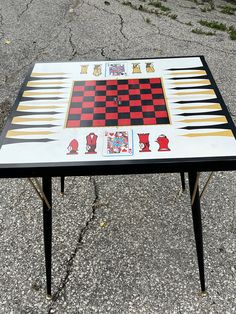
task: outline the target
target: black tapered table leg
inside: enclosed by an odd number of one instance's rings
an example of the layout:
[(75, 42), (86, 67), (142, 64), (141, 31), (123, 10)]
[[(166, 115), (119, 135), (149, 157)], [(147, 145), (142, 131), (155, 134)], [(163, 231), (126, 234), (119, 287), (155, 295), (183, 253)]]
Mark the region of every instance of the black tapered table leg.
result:
[[(48, 208), (48, 206), (44, 200), (43, 202), (43, 213), (44, 245), (45, 255), (46, 277), (47, 295), (50, 299), (51, 295), (51, 263), (52, 257), (51, 259), (52, 245), (52, 208)], [(46, 197), (51, 207), (52, 205), (52, 178), (50, 177), (43, 177), (42, 180), (42, 186), (44, 194)]]
[(65, 177), (61, 177), (61, 194), (64, 194), (65, 186)]
[(182, 172), (180, 173), (181, 177), (182, 191), (185, 191), (186, 188), (185, 183), (185, 176), (184, 172)]
[[(198, 263), (200, 279), (202, 293), (205, 293), (206, 290), (205, 285), (204, 264), (203, 240), (202, 232), (201, 211), (199, 193), (199, 189), (197, 185), (197, 188), (196, 193), (194, 201), (192, 205), (192, 215), (194, 231), (196, 246)], [(191, 201), (194, 189), (197, 176), (197, 172), (189, 172), (189, 178), (190, 196)]]
[(64, 194), (64, 185), (65, 177), (63, 176), (61, 176), (61, 194)]

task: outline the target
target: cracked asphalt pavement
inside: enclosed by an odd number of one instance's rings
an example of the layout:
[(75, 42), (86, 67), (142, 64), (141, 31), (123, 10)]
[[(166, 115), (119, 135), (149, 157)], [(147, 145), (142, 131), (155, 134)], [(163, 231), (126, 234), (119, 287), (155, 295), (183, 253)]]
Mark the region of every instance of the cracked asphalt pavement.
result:
[[(199, 282), (188, 190), (180, 195), (180, 174), (135, 175), (131, 176), (67, 177), (65, 183), (65, 196), (60, 196), (60, 178), (53, 178), (53, 278), (52, 285), (53, 297), (51, 301), (45, 299), (45, 277), (42, 222), (42, 205), (26, 179), (1, 179), (0, 190), (1, 201), (0, 206), (0, 313), (84, 313), (123, 313), (127, 314), (158, 313), (236, 313), (236, 187), (235, 172), (219, 172), (214, 174), (210, 185), (202, 200), (205, 255), (206, 281), (209, 294), (206, 298), (199, 297)], [(124, 5), (122, 1), (80, 0), (34, 0), (26, 1), (0, 0), (0, 126), (2, 127), (24, 78), (32, 63), (42, 61), (97, 60), (201, 54), (205, 56), (235, 122), (235, 84), (236, 42), (230, 39), (226, 32), (216, 31), (214, 37), (192, 33), (191, 29), (199, 27), (199, 20), (215, 20), (236, 27), (235, 15), (221, 14), (219, 7), (228, 3), (224, 1), (213, 1), (216, 9), (205, 12), (195, 1), (179, 0), (162, 1), (177, 17), (145, 11), (145, 1), (130, 0), (133, 6)], [(201, 188), (207, 178), (207, 174), (201, 174)]]

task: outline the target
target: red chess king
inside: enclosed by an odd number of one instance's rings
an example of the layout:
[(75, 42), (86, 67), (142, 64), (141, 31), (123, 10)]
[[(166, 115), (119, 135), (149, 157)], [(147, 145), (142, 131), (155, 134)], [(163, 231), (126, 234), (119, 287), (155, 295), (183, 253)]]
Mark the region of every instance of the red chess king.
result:
[(149, 133), (144, 133), (142, 134), (138, 134), (139, 138), (139, 142), (140, 148), (139, 152), (150, 152), (151, 150), (149, 148), (150, 145), (149, 140)]

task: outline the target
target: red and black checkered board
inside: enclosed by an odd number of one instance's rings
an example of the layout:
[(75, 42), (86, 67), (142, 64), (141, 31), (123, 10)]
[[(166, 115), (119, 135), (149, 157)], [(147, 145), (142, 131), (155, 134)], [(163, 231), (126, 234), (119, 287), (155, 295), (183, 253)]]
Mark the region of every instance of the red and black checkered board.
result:
[(160, 78), (152, 78), (148, 79), (133, 79), (89, 81), (75, 81), (74, 83), (66, 126), (67, 128), (84, 127), (124, 126), (141, 125), (147, 125), (170, 124), (169, 118)]

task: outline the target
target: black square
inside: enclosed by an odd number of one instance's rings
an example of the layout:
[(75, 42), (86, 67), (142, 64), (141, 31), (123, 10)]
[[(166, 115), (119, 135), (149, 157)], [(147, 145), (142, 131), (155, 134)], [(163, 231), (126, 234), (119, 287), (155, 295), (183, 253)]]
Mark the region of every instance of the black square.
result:
[(167, 118), (156, 118), (156, 124), (169, 124), (169, 118), (165, 117)]
[(119, 80), (117, 81), (118, 85), (127, 85), (128, 84), (128, 80)]
[(150, 80), (148, 79), (141, 79), (139, 80), (140, 84), (149, 84), (150, 82)]
[(153, 99), (164, 99), (162, 92), (161, 94), (153, 94)]
[(127, 90), (118, 90), (118, 95), (129, 95), (129, 91)]
[(95, 90), (95, 86), (85, 86), (85, 90), (87, 91), (91, 91)]
[(130, 117), (130, 113), (118, 113), (118, 119), (129, 119)]
[(91, 127), (93, 123), (93, 120), (81, 120), (80, 122), (80, 126), (83, 127)]
[(151, 94), (151, 90), (149, 89), (140, 89), (140, 94)]
[(105, 118), (105, 114), (98, 113), (100, 114), (94, 114), (94, 120), (104, 120)]
[(99, 86), (107, 85), (106, 84), (106, 80), (99, 80), (101, 81), (96, 81), (96, 85)]
[(130, 95), (130, 100), (140, 100), (141, 99), (140, 95)]
[(68, 121), (73, 120), (80, 120), (81, 116), (80, 114), (69, 114), (68, 119)]
[(140, 88), (139, 84), (129, 84), (129, 89), (139, 89)]
[(109, 85), (105, 88), (108, 90), (117, 90), (117, 85)]
[(130, 109), (131, 112), (142, 112), (142, 107), (140, 106), (131, 106)]
[(151, 118), (155, 117), (155, 115), (154, 111), (152, 112), (143, 112), (143, 117), (146, 118)]
[(93, 102), (94, 100), (94, 96), (84, 96), (83, 101), (86, 102)]
[(118, 109), (117, 107), (106, 107), (106, 113), (115, 113), (119, 110)]
[(82, 113), (93, 113), (94, 109), (92, 108), (82, 108)]
[(97, 107), (105, 107), (106, 106), (106, 102), (101, 102), (103, 101), (99, 102), (98, 101), (94, 103), (94, 106)]
[(106, 96), (106, 91), (100, 91), (96, 90), (95, 92), (95, 96)]
[(143, 119), (131, 119), (131, 125), (143, 125)]
[(75, 81), (74, 84), (74, 86), (85, 86), (85, 83), (87, 82), (83, 81)]
[(118, 120), (116, 119), (112, 119), (114, 120), (106, 120), (106, 126), (117, 126), (118, 124)]

